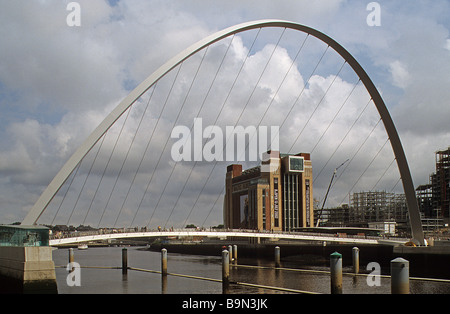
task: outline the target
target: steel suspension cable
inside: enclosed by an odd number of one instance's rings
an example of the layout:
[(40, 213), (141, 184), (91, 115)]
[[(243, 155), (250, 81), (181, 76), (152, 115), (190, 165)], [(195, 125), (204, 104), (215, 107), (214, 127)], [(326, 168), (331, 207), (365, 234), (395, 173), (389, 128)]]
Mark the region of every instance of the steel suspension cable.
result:
[(361, 81), (361, 80), (359, 77), (358, 80), (356, 84), (355, 83), (351, 91), (342, 104), (339, 109), (336, 113), (331, 121), (328, 125), (313, 148), (310, 153), (313, 154), (314, 151), (325, 135), (335, 120), (336, 118), (342, 110), (345, 105), (350, 97), (353, 93), (356, 88)]
[[(73, 207), (68, 219), (66, 225), (69, 225), (69, 222), (73, 214), (77, 204), (79, 200), (85, 184), (90, 174), (92, 168), (101, 149), (101, 147), (104, 141), (105, 135), (104, 135), (102, 139), (101, 145), (99, 147), (95, 156), (94, 160), (86, 177), (78, 195), (74, 206)], [(65, 201), (67, 195), (72, 186), (74, 180), (77, 175), (82, 163), (85, 159), (83, 158), (79, 163), (77, 166), (76, 170), (72, 177), (67, 189), (55, 215), (51, 223), (53, 225), (54, 221), (60, 210), (64, 201)], [(83, 226), (85, 222), (83, 220)]]
[(390, 191), (391, 192), (393, 192), (398, 184), (401, 180), (403, 178), (400, 177), (397, 181), (396, 183)]
[(321, 174), (330, 161), (333, 157), (337, 151), (341, 146), (353, 128), (357, 122), (362, 116), (365, 111), (368, 107), (372, 99), (370, 99), (366, 105), (357, 118), (348, 130), (347, 132), (341, 140), (337, 147), (336, 147), (334, 151), (319, 172), (315, 177), (313, 181), (313, 183), (315, 182), (318, 177), (320, 177)]
[[(389, 138), (387, 138), (387, 139), (385, 142), (372, 159), (371, 161), (364, 170), (356, 181), (350, 189), (348, 193), (345, 195), (349, 195), (350, 193), (354, 188), (362, 177), (367, 171), (373, 163), (380, 153), (384, 148), (389, 141)], [(343, 203), (346, 197), (344, 197), (345, 198), (341, 201), (341, 205)]]
[[(113, 187), (109, 196), (108, 201), (105, 207), (106, 208), (107, 208), (111, 199), (111, 197), (114, 191), (119, 178), (120, 178), (122, 172), (125, 164), (127, 160), (132, 147), (133, 147), (134, 141), (135, 143), (136, 136), (140, 129), (145, 115), (149, 105), (151, 99), (153, 94), (153, 91), (150, 97), (145, 109), (141, 117), (136, 130), (133, 135), (133, 137), (129, 146), (125, 157), (122, 163), (118, 176), (117, 176)], [(113, 226), (116, 227), (117, 222), (123, 208), (123, 206), (121, 206), (121, 207), (115, 221)], [(124, 200), (122, 204), (124, 204), (125, 200), (125, 197)]]
[(280, 126), (280, 129), (281, 131), (281, 127), (284, 126), (284, 125), (291, 113), (293, 109), (299, 101), (311, 79), (314, 75), (316, 72), (319, 65), (321, 64), (322, 60), (330, 47), (331, 46), (327, 46), (326, 48), (319, 59), (305, 84), (303, 85), (302, 89), (296, 99), (291, 106), (289, 111), (286, 115)]
[[(186, 96), (185, 97), (181, 107), (176, 118), (174, 122), (174, 126), (176, 124), (178, 120), (183, 108), (185, 104), (189, 94), (191, 90), (195, 80), (198, 74), (200, 68), (203, 63), (205, 56), (208, 50), (206, 48), (200, 63), (198, 67), (194, 77), (189, 88)], [(123, 207), (121, 207), (115, 221), (114, 226), (116, 226), (118, 219), (122, 211)], [(169, 140), (169, 138), (168, 138), (165, 143), (164, 147), (161, 152), (161, 156), (163, 154)]]
[[(306, 87), (309, 82), (313, 76), (322, 60), (328, 50), (330, 46), (327, 46), (327, 47), (324, 51), (316, 64), (307, 81), (303, 86), (302, 90), (301, 91), (294, 102), (293, 103), (288, 113), (280, 126), (280, 130), (284, 123), (286, 122), (287, 118), (295, 106), (298, 102)], [(202, 223), (204, 224), (214, 208), (215, 205), (220, 198), (224, 192), (222, 192), (226, 189), (224, 184), (221, 194), (219, 194), (205, 219), (206, 220)], [(309, 33), (308, 35), (305, 39), (305, 42), (308, 37), (309, 37)], [(267, 112), (267, 110), (263, 117), (264, 119), (264, 117)], [(196, 201), (197, 203), (198, 199), (198, 197)], [(303, 41), (302, 48), (304, 43)], [(261, 119), (260, 124), (262, 120), (263, 119)]]
[[(210, 85), (205, 97), (204, 98), (197, 115), (198, 116), (204, 105), (211, 91), (213, 85), (221, 69), (225, 59), (228, 54), (229, 49), (235, 37), (235, 35), (233, 35), (231, 40), (226, 50), (224, 55), (216, 72), (212, 82)], [(131, 226), (133, 225), (137, 215), (139, 211), (140, 206), (139, 206), (137, 211), (136, 211), (132, 221), (130, 225)], [(191, 132), (192, 131), (193, 125), (191, 128)], [(175, 167), (177, 165), (176, 163)], [(152, 216), (153, 218), (153, 213)]]
[[(89, 208), (89, 211), (97, 194), (98, 190), (99, 187), (104, 178), (106, 171), (107, 170), (109, 166), (116, 149), (119, 140), (122, 134), (131, 111), (131, 107), (127, 109), (127, 113), (126, 117), (114, 144), (112, 151), (110, 155), (106, 166), (104, 170), (100, 181), (94, 196), (92, 200), (91, 205)], [(101, 215), (97, 228), (99, 227), (106, 209), (106, 206)]]
[[(106, 137), (106, 133), (102, 138), (102, 140), (97, 151), (94, 159), (92, 163), (84, 181), (76, 202), (73, 208), (74, 209), (75, 209), (79, 200), (81, 196), (81, 194), (84, 189), (86, 183), (92, 171), (94, 165), (101, 150)], [(83, 220), (83, 225), (85, 224), (87, 216), (88, 216), (89, 212), (90, 211), (87, 211), (84, 219)]]
[[(233, 35), (233, 37), (221, 62), (214, 78), (213, 79), (212, 83), (211, 83), (206, 96), (205, 97), (202, 104), (201, 108), (203, 108), (204, 103), (205, 103), (208, 96), (216, 79), (218, 73), (221, 68), (226, 55), (227, 55), (229, 47), (230, 47), (235, 35)], [(188, 182), (197, 163), (197, 161), (196, 160), (191, 168), (188, 176), (179, 195), (178, 196), (174, 206), (172, 210), (172, 212), (177, 205), (179, 200), (185, 189)], [(192, 207), (187, 217), (183, 223), (182, 226), (186, 225), (186, 223), (191, 214), (193, 210), (193, 207)], [(200, 109), (198, 113), (197, 112), (197, 117), (198, 117), (201, 111)], [(194, 124), (191, 128), (191, 132), (194, 126)], [(224, 107), (225, 103), (224, 101), (223, 105)]]
[[(176, 75), (173, 81), (165, 101), (162, 109), (159, 116), (154, 128), (153, 128), (151, 136), (149, 141), (148, 141), (146, 149), (144, 155), (144, 157), (146, 153), (152, 138), (153, 138), (154, 133), (161, 119), (161, 117), (163, 113), (174, 86), (179, 74), (181, 69), (182, 63), (178, 68)], [(157, 164), (154, 168), (149, 181), (139, 203), (138, 210), (136, 211), (139, 211), (145, 196), (153, 179), (157, 166), (158, 165), (161, 158), (162, 154), (161, 154)]]
[[(115, 143), (110, 155), (107, 163), (104, 169), (100, 180), (99, 181), (99, 182), (92, 198), (90, 204), (88, 208), (88, 212), (90, 211), (97, 194), (99, 190), (99, 188), (103, 179), (109, 164), (111, 160), (111, 158), (115, 150), (118, 140), (120, 136), (118, 136)], [(120, 133), (122, 132), (125, 125), (127, 119), (128, 119), (129, 112), (128, 110), (127, 115), (121, 128)], [(106, 134), (105, 132), (103, 139), (103, 141), (106, 137)], [(100, 225), (100, 220), (99, 223)]]
[(375, 189), (375, 188), (381, 180), (386, 174), (387, 172), (394, 163), (396, 160), (396, 158), (394, 158), (386, 169), (374, 185), (370, 191), (374, 191)]
[(65, 200), (69, 190), (76, 176), (81, 165), (81, 163), (80, 162), (77, 166), (77, 170), (76, 168), (75, 173), (72, 174), (72, 177), (67, 189), (66, 190), (62, 199), (54, 216), (51, 223), (52, 226), (54, 222)]
[[(266, 63), (252, 91), (249, 96), (245, 105), (241, 111), (241, 112), (236, 122), (235, 121), (235, 126), (237, 125), (242, 117), (243, 114), (255, 92), (271, 60), (275, 52), (278, 47), (281, 40), (286, 30), (286, 28), (284, 28), (282, 33), (281, 33), (279, 38)], [(212, 168), (195, 202), (190, 211), (189, 217), (192, 212), (199, 199), (200, 195), (201, 195), (218, 163), (217, 159)], [(222, 149), (222, 153), (223, 152), (227, 144), (230, 137), (228, 137)], [(218, 121), (217, 120), (219, 116), (217, 116), (216, 122)], [(219, 199), (221, 195), (222, 194), (219, 194)], [(229, 135), (233, 136), (233, 134)], [(231, 89), (230, 92), (231, 94)]]
[[(81, 167), (81, 161), (78, 165), (73, 177), (72, 178), (70, 185), (71, 185), (78, 172)], [(66, 226), (67, 225), (69, 225), (69, 223), (74, 212), (74, 209), (76, 208), (73, 208), (67, 220)], [(66, 191), (66, 192), (67, 193), (69, 190)], [(62, 203), (61, 204), (62, 206)]]
[[(103, 136), (97, 152), (93, 162), (91, 165), (88, 175), (87, 175), (82, 188), (75, 204), (72, 210), (72, 212), (73, 213), (75, 209), (79, 199), (81, 195), (81, 193), (91, 172), (99, 154), (101, 150), (108, 132), (106, 132)], [(95, 192), (92, 198), (85, 217), (83, 221), (83, 225), (85, 222), (85, 220), (92, 207), (94, 200), (97, 194), (104, 175), (106, 171), (109, 161), (108, 162), (103, 171), (101, 179), (97, 185)], [(111, 159), (111, 157), (114, 151), (114, 148), (110, 155), (109, 159)], [(68, 226), (69, 224), (70, 219), (72, 215), (72, 214), (71, 214), (67, 223)], [(123, 128), (126, 120), (125, 119), (123, 126), (122, 124), (122, 130)]]
[[(169, 177), (166, 181), (163, 191), (159, 196), (157, 203), (154, 209), (147, 225), (147, 227), (149, 226), (157, 209), (159, 205), (163, 195), (168, 185), (169, 181), (173, 174), (176, 164), (172, 169)], [(163, 149), (163, 152), (169, 140), (169, 137), (166, 142), (166, 144)], [(206, 100), (205, 99), (203, 100), (201, 108), (202, 108)], [(255, 36), (255, 41), (259, 34), (259, 30), (258, 33), (256, 37)], [(216, 75), (214, 79), (214, 81), (216, 77), (218, 72), (216, 72)], [(180, 108), (179, 114), (181, 113), (181, 109)], [(208, 96), (209, 94), (210, 88), (208, 91)], [(223, 59), (223, 61), (226, 55), (226, 53)], [(242, 64), (241, 71), (243, 66)], [(146, 194), (145, 192), (144, 196)], [(234, 35), (233, 38), (234, 40)], [(230, 44), (231, 46), (231, 41)], [(228, 53), (228, 48), (227, 51)], [(192, 126), (191, 129), (192, 131)], [(160, 157), (161, 158), (162, 154)], [(147, 188), (149, 187), (148, 185)], [(142, 199), (141, 202), (142, 204)], [(166, 223), (167, 225), (167, 220)], [(245, 61), (244, 62), (245, 64)], [(195, 81), (195, 78), (194, 79)], [(211, 86), (210, 87), (211, 89)], [(147, 190), (146, 191), (147, 193)], [(139, 207), (140, 209), (140, 206)], [(173, 213), (173, 210), (172, 211)]]
[[(276, 93), (273, 95), (271, 100), (265, 111), (258, 124), (258, 128), (260, 126), (273, 102), (278, 94), (286, 79), (302, 50), (306, 42), (309, 37), (309, 34), (307, 34), (290, 65), (290, 66), (283, 78), (277, 89)], [(224, 185), (221, 193), (219, 194), (207, 215), (204, 220), (202, 224), (202, 228), (210, 215), (216, 204), (224, 192), (225, 188), (225, 185)], [(328, 48), (327, 46), (327, 48), (313, 71), (313, 74), (317, 68), (317, 66), (320, 62)], [(253, 134), (251, 138), (249, 140), (246, 145), (246, 149), (247, 149), (250, 142), (254, 134)], [(187, 219), (186, 217), (185, 224), (192, 211), (193, 207), (192, 207), (188, 217)], [(294, 102), (294, 103), (291, 107), (290, 111), (291, 111), (296, 102)], [(283, 122), (283, 123), (286, 121), (286, 117)], [(304, 89), (306, 85), (304, 85), (303, 89), (304, 91)], [(311, 78), (312, 77), (312, 73), (310, 77)], [(298, 99), (300, 97), (297, 97), (297, 101)]]
[(345, 59), (344, 61), (338, 72), (334, 77), (332, 81), (325, 92), (313, 111), (307, 121), (303, 127), (301, 131), (296, 138), (290, 149), (289, 148), (288, 153), (291, 153), (293, 148), (304, 131), (306, 127), (307, 126), (314, 115), (327, 94), (331, 87), (334, 83), (337, 77), (338, 77), (344, 66), (347, 62)]
[(337, 180), (334, 180), (332, 187), (336, 184), (348, 168), (351, 163), (367, 141), (382, 120), (381, 117), (376, 124), (374, 126), (363, 142), (361, 144), (352, 157), (346, 164), (343, 170), (336, 179)]
[[(177, 123), (185, 104), (188, 97), (189, 96), (194, 83), (195, 82), (200, 69), (202, 65), (208, 49), (205, 49), (203, 56), (191, 83), (186, 94), (177, 116), (172, 126), (172, 127)], [(173, 173), (175, 168), (175, 167), (176, 166), (172, 167), (171, 172), (169, 176), (169, 179), (167, 180), (162, 192), (161, 192), (154, 210), (155, 211), (168, 185), (169, 180)], [(156, 166), (154, 171), (155, 171), (159, 164), (162, 158), (162, 156), (166, 148), (170, 138), (169, 136), (166, 141), (162, 150)], [(151, 180), (150, 183), (148, 184), (151, 184)], [(153, 174), (152, 177), (153, 179)]]
[[(229, 98), (246, 63), (248, 59), (259, 36), (261, 29), (259, 29), (245, 58), (243, 63), (242, 63), (240, 68), (226, 97), (222, 104), (221, 108), (215, 120), (214, 125), (216, 124)], [(203, 185), (201, 190), (197, 197), (195, 202), (192, 207), (190, 211), (191, 212), (197, 203), (212, 174), (218, 162), (216, 161)], [(169, 216), (166, 221), (165, 226), (166, 226), (173, 213), (175, 207), (173, 207)], [(193, 170), (197, 164), (197, 160), (193, 166), (186, 182), (188, 181), (191, 175)], [(262, 73), (263, 73), (267, 66), (267, 63), (266, 66)], [(277, 46), (273, 49), (275, 50)], [(271, 57), (273, 55), (273, 51), (272, 53)], [(259, 83), (260, 77), (258, 81)]]
[[(300, 54), (306, 42), (309, 37), (309, 34), (307, 34), (296, 54), (290, 65), (288, 70), (284, 76), (276, 91), (272, 97), (271, 100), (264, 113), (258, 124), (258, 128), (259, 127), (266, 116), (268, 111), (272, 105), (281, 88), (284, 84), (285, 81), (294, 65)], [(247, 142), (246, 148), (248, 147), (248, 143)]]
[[(152, 131), (152, 134), (149, 141), (150, 142), (153, 137), (154, 132), (156, 129), (160, 120), (162, 114), (165, 108), (167, 103), (167, 99), (166, 99), (154, 128)], [(131, 108), (129, 108), (128, 111), (127, 118), (124, 123), (121, 130), (119, 135), (117, 139), (116, 140), (113, 151), (114, 151), (118, 141), (128, 118), (128, 116), (131, 110)], [(181, 65), (180, 65), (177, 70), (175, 78), (170, 89), (171, 91), (177, 78), (181, 68)], [(99, 221), (98, 226), (99, 227), (106, 209), (106, 207), (105, 207)], [(105, 173), (107, 167), (106, 166), (104, 172), (102, 176), (102, 180)], [(112, 153), (108, 162), (108, 166), (111, 159)], [(170, 91), (169, 94), (170, 96)], [(97, 195), (97, 190), (96, 193)], [(95, 199), (95, 194), (94, 197)], [(91, 204), (92, 206), (92, 201)]]
[[(129, 196), (132, 187), (137, 177), (137, 175), (140, 169), (147, 151), (148, 150), (151, 139), (147, 142), (147, 143), (146, 147), (137, 167), (127, 191), (122, 203), (120, 211), (122, 211), (123, 208)], [(138, 132), (141, 126), (141, 124), (144, 118), (145, 117), (154, 93), (156, 89), (156, 84), (155, 84), (150, 95), (148, 100), (144, 111), (141, 117), (141, 119), (139, 123), (138, 130), (135, 132)], [(160, 115), (162, 114), (162, 110), (161, 109)]]
[[(309, 36), (309, 33), (305, 38), (290, 65), (279, 85), (276, 91), (271, 98), (269, 105), (266, 108), (256, 127), (258, 128), (259, 127), (266, 116), (280, 90), (289, 74), (299, 55), (303, 48), (305, 43)], [(252, 139), (255, 134), (251, 134), (249, 140), (246, 145), (245, 149), (243, 153), (245, 154), (245, 152), (247, 149)], [(242, 154), (240, 157), (243, 158)], [(278, 45), (279, 41), (277, 44)]]
[[(237, 78), (242, 70), (245, 63), (250, 53), (251, 49), (250, 50), (241, 67), (238, 74), (235, 79), (232, 86), (234, 86), (235, 82), (236, 82)], [(152, 220), (157, 208), (157, 205), (154, 209), (147, 225), (147, 227), (150, 226)], [(259, 35), (260, 31), (260, 29), (259, 29), (252, 44), (252, 48), (254, 44)], [(226, 102), (224, 102), (221, 109), (219, 113), (219, 116), (222, 110), (225, 103)], [(207, 95), (209, 95), (209, 93), (212, 87), (212, 85), (210, 85), (210, 89), (208, 91)], [(204, 101), (202, 103), (202, 108), (204, 104), (206, 100), (205, 101), (206, 96), (204, 99)], [(215, 75), (214, 80), (216, 79), (218, 71), (217, 73), (216, 71), (216, 77)], [(224, 55), (224, 58), (222, 59), (222, 63), (225, 57)], [(161, 193), (160, 198), (161, 200), (162, 195)], [(195, 165), (198, 162), (195, 162), (194, 167)], [(168, 180), (166, 183), (166, 187), (167, 185), (167, 184)], [(218, 72), (220, 68), (221, 67), (219, 67)], [(158, 203), (159, 205), (159, 201), (158, 199)], [(231, 46), (231, 41), (230, 44)], [(228, 53), (228, 48), (227, 51)], [(192, 126), (191, 129), (192, 131)], [(192, 168), (191, 171), (192, 173)], [(166, 223), (167, 225), (167, 220)]]

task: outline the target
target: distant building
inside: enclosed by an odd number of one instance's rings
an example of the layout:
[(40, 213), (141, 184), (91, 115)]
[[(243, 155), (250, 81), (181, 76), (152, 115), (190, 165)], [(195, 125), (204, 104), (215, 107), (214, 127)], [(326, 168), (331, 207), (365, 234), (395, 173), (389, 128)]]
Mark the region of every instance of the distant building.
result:
[(404, 194), (389, 193), (384, 191), (368, 191), (364, 192), (352, 193), (350, 201), (350, 207), (349, 218), (350, 222), (368, 222), (391, 221), (395, 221), (399, 223), (406, 223), (408, 219), (408, 211)]
[[(395, 235), (400, 234), (405, 235), (409, 231), (408, 222), (408, 211), (404, 194), (389, 193), (384, 191), (364, 191), (350, 194), (350, 204), (344, 204), (340, 207), (323, 209), (321, 213), (321, 226), (336, 227), (346, 227), (369, 228), (381, 230), (387, 235)], [(321, 212), (317, 209), (317, 215)]]
[(267, 160), (259, 166), (243, 171), (241, 164), (234, 164), (227, 167), (225, 196), (224, 201), (224, 222), (226, 228), (236, 229), (240, 228), (258, 230), (289, 231), (301, 227), (314, 227), (312, 169), (310, 154), (302, 153), (294, 155), (281, 154), (277, 151), (269, 151)]
[(318, 226), (337, 227), (343, 227), (350, 226), (349, 212), (349, 208), (348, 204), (344, 204), (339, 207), (319, 209), (315, 209), (315, 222), (319, 221)]
[(448, 224), (450, 216), (450, 147), (445, 150), (437, 151), (435, 154), (435, 159), (436, 163), (435, 167), (436, 171), (430, 175), (429, 184), (421, 185), (416, 188), (416, 195), (418, 202), (419, 208), (426, 218), (440, 219)]
[(437, 216), (444, 219), (448, 224), (450, 209), (450, 147), (445, 150), (440, 151), (436, 152), (435, 156), (436, 160), (436, 172), (431, 175), (432, 192), (433, 196), (432, 200), (433, 202), (433, 206), (437, 211)]
[(382, 221), (378, 222), (369, 222), (367, 226), (371, 229), (381, 230), (384, 235), (392, 236), (396, 236), (397, 234), (397, 222), (393, 221)]
[(436, 213), (433, 208), (433, 195), (432, 184), (424, 184), (426, 185), (421, 185), (416, 188), (416, 197), (418, 204), (420, 212), (426, 217), (435, 217)]

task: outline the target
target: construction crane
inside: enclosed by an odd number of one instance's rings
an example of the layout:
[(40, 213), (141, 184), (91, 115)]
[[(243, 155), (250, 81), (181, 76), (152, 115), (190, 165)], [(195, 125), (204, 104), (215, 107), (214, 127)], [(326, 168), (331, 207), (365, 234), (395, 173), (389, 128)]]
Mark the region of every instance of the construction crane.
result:
[(348, 159), (345, 161), (340, 165), (336, 168), (335, 168), (330, 181), (327, 191), (325, 195), (323, 203), (317, 220), (316, 227), (320, 226), (319, 225), (322, 213), (328, 195), (332, 185), (332, 183), (336, 175), (338, 169), (344, 165), (350, 159)]

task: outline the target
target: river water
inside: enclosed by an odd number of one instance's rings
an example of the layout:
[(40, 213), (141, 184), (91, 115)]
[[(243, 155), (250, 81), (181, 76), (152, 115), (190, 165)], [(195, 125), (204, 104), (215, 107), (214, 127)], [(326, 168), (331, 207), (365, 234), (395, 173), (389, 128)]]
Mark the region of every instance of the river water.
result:
[[(74, 249), (75, 261), (81, 266), (79, 279), (81, 286), (67, 285), (68, 272), (66, 268), (68, 261), (68, 249), (57, 249), (53, 251), (53, 260), (55, 264), (58, 289), (58, 293), (63, 294), (162, 294), (162, 283), (160, 274), (129, 270), (127, 275), (123, 275), (121, 269), (83, 268), (87, 267), (121, 267), (122, 247), (107, 247), (95, 248), (91, 247), (86, 250), (80, 250)], [(330, 279), (329, 274), (323, 274), (277, 270), (232, 267), (230, 271), (230, 280), (268, 286), (273, 286), (312, 292), (330, 294)], [(221, 279), (221, 256), (204, 256), (168, 253), (168, 272), (173, 273)], [(172, 294), (222, 294), (222, 283), (168, 276), (165, 293)], [(380, 278), (380, 286), (369, 286), (365, 276), (347, 276), (343, 275), (343, 294), (390, 294), (390, 278)], [(146, 250), (141, 247), (128, 247), (128, 266), (138, 268), (159, 271), (161, 267), (160, 253)], [(414, 294), (450, 294), (450, 283), (433, 282), (410, 280), (410, 292)], [(259, 294), (266, 293), (270, 294), (287, 293), (273, 290), (242, 286), (231, 284), (229, 294)], [(283, 267), (316, 270), (330, 270), (327, 266), (300, 265), (296, 262), (282, 261)], [(259, 259), (239, 258), (239, 264), (248, 265), (273, 266), (273, 261)], [(351, 273), (351, 268), (344, 266), (343, 272)]]

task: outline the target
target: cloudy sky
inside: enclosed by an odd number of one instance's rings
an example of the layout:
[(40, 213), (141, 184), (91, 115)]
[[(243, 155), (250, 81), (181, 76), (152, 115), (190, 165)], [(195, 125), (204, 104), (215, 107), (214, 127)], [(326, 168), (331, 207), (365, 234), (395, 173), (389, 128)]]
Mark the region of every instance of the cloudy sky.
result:
[[(288, 1), (116, 0), (78, 0), (81, 8), (81, 27), (67, 25), (68, 1), (54, 0), (24, 1), (0, 0), (0, 224), (21, 221), (50, 181), (75, 150), (112, 109), (134, 88), (169, 59), (193, 43), (217, 31), (239, 23), (262, 19), (279, 19), (292, 21), (318, 29), (338, 41), (360, 62), (381, 92), (396, 125), (408, 159), (415, 185), (428, 183), (428, 175), (434, 171), (434, 152), (450, 146), (449, 107), (450, 85), (450, 2), (444, 0), (424, 1), (379, 1), (381, 26), (369, 26), (367, 21), (369, 1), (331, 0), (327, 1), (293, 0)], [(248, 100), (249, 110), (238, 123), (253, 126), (263, 117), (262, 125), (280, 125), (305, 83), (304, 99), (281, 130), (280, 150), (288, 150), (302, 128), (307, 125), (294, 149), (312, 153), (315, 174), (319, 174), (341, 138), (347, 138), (314, 187), (314, 198), (322, 199), (332, 170), (353, 154), (349, 152), (361, 143), (345, 133), (369, 100), (364, 89), (344, 63), (343, 71), (336, 74), (342, 64), (338, 58), (327, 51), (322, 71), (309, 78), (309, 74), (325, 48), (308, 38), (298, 60), (294, 58), (305, 36), (299, 33), (275, 31), (261, 32), (254, 48), (249, 51), (256, 32), (224, 40), (208, 50), (203, 60), (201, 52), (184, 65), (178, 77), (175, 70), (162, 80), (151, 99), (153, 106), (142, 127), (143, 138), (136, 135), (136, 149), (131, 152), (125, 166), (112, 162), (103, 180), (105, 185), (114, 186), (114, 176), (107, 176), (114, 169), (130, 182), (139, 159), (138, 150), (143, 151), (149, 136), (153, 140), (150, 159), (152, 167), (160, 157), (160, 172), (153, 174), (149, 166), (135, 180), (144, 192), (146, 178), (153, 177), (139, 214), (135, 214), (136, 203), (126, 204), (118, 220), (115, 213), (105, 224), (132, 223), (136, 225), (152, 216), (153, 224), (164, 223), (169, 215), (172, 223), (181, 223), (194, 202), (210, 171), (211, 164), (201, 164), (179, 163), (163, 198), (157, 199), (174, 165), (169, 157), (171, 141), (165, 154), (159, 154), (175, 123), (190, 126), (207, 92), (208, 83), (194, 85), (181, 115), (176, 118), (193, 76), (202, 64), (197, 81), (210, 82), (226, 49), (229, 75), (218, 76), (217, 84), (230, 87), (241, 62), (249, 56), (235, 89), (223, 111), (219, 126), (233, 125), (232, 119), (247, 100), (243, 86), (252, 86), (265, 64), (270, 75), (262, 76), (256, 91)], [(354, 187), (355, 191), (372, 189), (380, 175), (386, 172), (376, 189), (391, 190), (399, 178), (389, 146), (383, 146), (387, 138), (381, 125), (375, 129), (378, 119), (372, 107), (359, 121), (358, 134), (366, 134), (375, 128), (372, 144), (364, 148), (330, 198), (337, 204), (346, 199), (350, 188), (379, 150), (382, 162), (366, 174), (372, 181)], [(224, 184), (222, 163), (204, 189), (205, 197), (198, 201), (191, 222), (200, 223), (209, 214), (207, 226), (221, 223), (222, 200), (217, 198)], [(119, 145), (124, 158), (150, 95), (151, 90), (139, 100), (129, 116), (129, 124)], [(171, 82), (180, 82), (173, 91), (174, 105), (165, 111), (155, 133), (151, 133)], [(95, 225), (101, 215), (103, 204), (98, 213), (81, 214), (70, 224), (89, 223)], [(214, 104), (203, 108), (204, 126), (214, 123)], [(106, 199), (108, 193), (96, 192), (87, 184), (81, 194)], [(128, 187), (125, 183), (107, 204), (121, 202)], [(332, 83), (326, 97), (312, 119), (308, 121), (309, 113)], [(345, 115), (333, 122), (333, 131), (326, 128), (343, 102)], [(177, 201), (183, 184), (188, 176), (192, 182), (185, 187), (186, 200)], [(83, 173), (90, 169), (87, 160), (76, 179), (83, 186)], [(221, 104), (219, 92), (212, 92), (208, 103)], [(60, 219), (49, 218), (44, 222), (66, 223), (70, 210)], [(73, 194), (76, 205), (85, 211), (91, 204), (76, 201), (77, 190)], [(103, 149), (114, 146), (114, 140), (105, 139)], [(100, 177), (103, 168), (98, 164), (91, 168)], [(216, 206), (212, 213), (206, 207), (215, 202)], [(54, 200), (66, 204), (61, 195)], [(58, 212), (58, 204), (48, 211)]]

